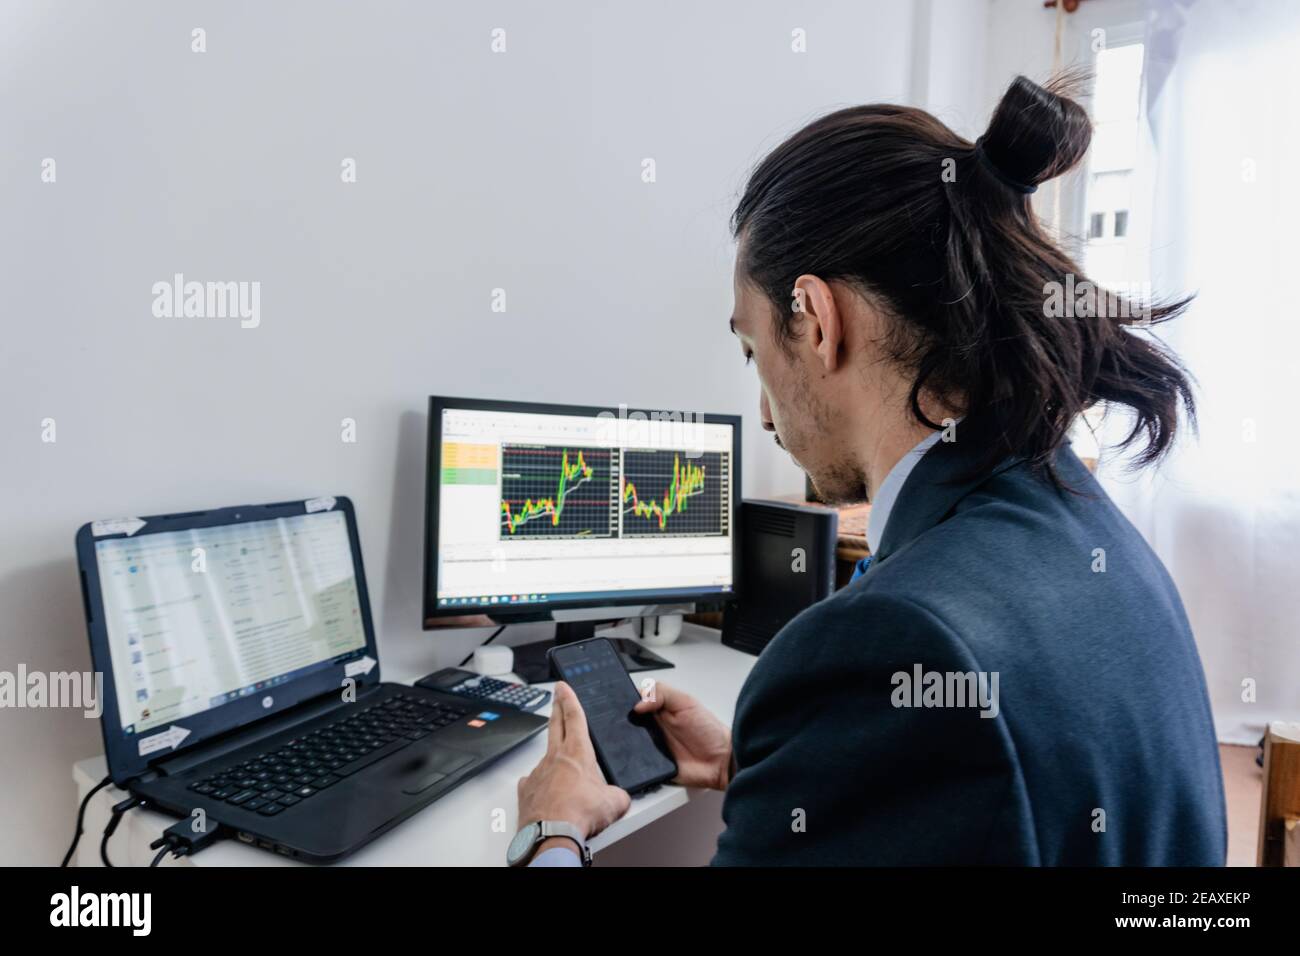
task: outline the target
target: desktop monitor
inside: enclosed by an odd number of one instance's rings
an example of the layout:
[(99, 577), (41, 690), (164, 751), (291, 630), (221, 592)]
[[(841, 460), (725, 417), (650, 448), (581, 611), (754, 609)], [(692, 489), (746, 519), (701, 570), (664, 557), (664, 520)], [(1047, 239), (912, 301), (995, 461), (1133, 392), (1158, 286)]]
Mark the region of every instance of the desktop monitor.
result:
[[(595, 406), (578, 406), (432, 397), (429, 412), (424, 611), (424, 628), (558, 620), (557, 641), (576, 640), (593, 633), (592, 620), (632, 616), (659, 605), (723, 601), (736, 595), (739, 573), (740, 417)], [(542, 647), (527, 656), (535, 678)]]

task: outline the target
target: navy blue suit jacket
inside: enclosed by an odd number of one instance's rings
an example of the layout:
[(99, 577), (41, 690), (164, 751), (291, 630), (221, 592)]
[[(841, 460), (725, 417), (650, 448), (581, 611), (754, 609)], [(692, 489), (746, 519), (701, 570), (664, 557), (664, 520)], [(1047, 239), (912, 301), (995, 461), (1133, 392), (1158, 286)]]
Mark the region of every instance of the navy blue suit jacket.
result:
[[(1178, 592), (1160, 561), (1070, 450), (1058, 453), (1057, 473), (1075, 492), (1059, 490), (1021, 461), (1011, 460), (974, 478), (968, 474), (980, 447), (978, 425), (962, 422), (955, 442), (936, 444), (917, 465), (904, 485), (867, 574), (793, 620), (762, 653), (740, 694), (734, 725), (735, 775), (726, 794), (716, 865), (888, 865), (933, 864), (1095, 865), (1224, 865), (1226, 853), (1226, 817), (1217, 746), (1202, 668)], [(989, 702), (997, 672), (997, 707), (983, 706), (958, 694), (983, 672)], [(947, 697), (935, 692), (931, 672), (940, 675)]]

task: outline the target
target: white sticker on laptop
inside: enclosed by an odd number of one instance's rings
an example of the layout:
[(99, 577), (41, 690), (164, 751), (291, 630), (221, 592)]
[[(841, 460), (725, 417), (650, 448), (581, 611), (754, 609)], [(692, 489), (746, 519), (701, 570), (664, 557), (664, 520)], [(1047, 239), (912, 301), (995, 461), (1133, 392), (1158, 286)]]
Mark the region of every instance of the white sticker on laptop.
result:
[(175, 749), (191, 732), (184, 728), (173, 725), (165, 730), (142, 739), (138, 742), (139, 755), (143, 757), (163, 749)]
[(376, 664), (376, 660), (368, 655), (358, 659), (345, 662), (345, 677), (354, 677), (358, 674), (369, 674)]
[(328, 511), (334, 508), (337, 500), (333, 497), (319, 497), (310, 499), (305, 502), (305, 509), (308, 514), (320, 511)]
[(109, 519), (92, 521), (91, 529), (93, 538), (123, 533), (131, 537), (147, 522), (135, 517)]

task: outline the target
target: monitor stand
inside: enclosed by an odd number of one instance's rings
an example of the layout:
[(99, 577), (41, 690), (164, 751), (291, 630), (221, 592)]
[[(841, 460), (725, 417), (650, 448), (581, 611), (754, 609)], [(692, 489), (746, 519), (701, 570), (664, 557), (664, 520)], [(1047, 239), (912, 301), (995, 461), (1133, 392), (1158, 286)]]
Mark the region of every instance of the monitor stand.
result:
[[(513, 647), (514, 661), (513, 672), (525, 683), (532, 684), (549, 682), (556, 679), (551, 670), (547, 653), (551, 648), (595, 637), (596, 621), (556, 622), (556, 634), (553, 641), (541, 641)], [(633, 639), (614, 637), (609, 639), (619, 653), (620, 659), (629, 673), (650, 670), (672, 668), (672, 664)]]

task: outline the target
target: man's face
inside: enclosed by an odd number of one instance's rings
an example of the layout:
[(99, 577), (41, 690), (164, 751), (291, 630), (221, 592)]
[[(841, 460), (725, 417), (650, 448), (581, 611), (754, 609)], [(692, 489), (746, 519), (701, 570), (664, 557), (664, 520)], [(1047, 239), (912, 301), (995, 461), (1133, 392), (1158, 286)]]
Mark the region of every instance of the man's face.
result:
[(829, 374), (811, 335), (800, 329), (799, 315), (795, 315), (798, 337), (784, 343), (777, 338), (777, 323), (770, 300), (743, 278), (738, 265), (734, 279), (735, 299), (731, 327), (741, 346), (744, 357), (755, 365), (760, 383), (760, 412), (762, 425), (805, 471), (824, 500), (837, 502), (860, 501), (865, 497), (863, 472), (851, 449), (856, 447), (847, 434), (849, 417), (844, 412), (852, 373), (845, 369)]

